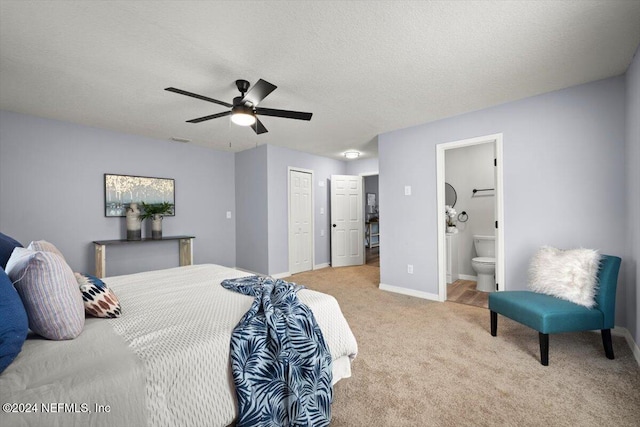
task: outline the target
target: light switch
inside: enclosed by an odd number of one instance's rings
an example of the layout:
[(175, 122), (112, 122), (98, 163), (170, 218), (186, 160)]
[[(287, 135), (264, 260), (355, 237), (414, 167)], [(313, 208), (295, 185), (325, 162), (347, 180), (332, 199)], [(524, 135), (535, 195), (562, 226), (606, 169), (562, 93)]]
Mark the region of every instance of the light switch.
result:
[(319, 181), (319, 187), (324, 187), (325, 183), (324, 181)]
[(407, 196), (411, 195), (411, 186), (408, 185), (404, 187), (404, 192), (405, 196)]
[(231, 219), (232, 217), (231, 211), (227, 211), (226, 213), (226, 217), (227, 219)]
[(320, 236), (323, 237), (324, 237), (325, 233), (325, 230), (321, 229), (323, 230), (320, 230)]

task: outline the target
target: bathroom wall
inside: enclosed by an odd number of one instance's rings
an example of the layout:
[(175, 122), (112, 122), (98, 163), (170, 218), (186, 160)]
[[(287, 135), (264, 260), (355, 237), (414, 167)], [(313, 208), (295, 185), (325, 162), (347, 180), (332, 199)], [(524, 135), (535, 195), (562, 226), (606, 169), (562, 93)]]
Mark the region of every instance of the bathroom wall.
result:
[(475, 272), (472, 267), (471, 262), (472, 258), (477, 256), (473, 243), (473, 235), (494, 235), (495, 207), (495, 191), (473, 193), (473, 189), (483, 189), (494, 188), (494, 159), (495, 143), (487, 143), (477, 145), (445, 150), (445, 181), (452, 185), (457, 193), (457, 200), (455, 208), (458, 214), (464, 211), (468, 213), (468, 222), (457, 222), (458, 234), (453, 238), (457, 239), (458, 255), (458, 273), (467, 276), (461, 278), (475, 280)]

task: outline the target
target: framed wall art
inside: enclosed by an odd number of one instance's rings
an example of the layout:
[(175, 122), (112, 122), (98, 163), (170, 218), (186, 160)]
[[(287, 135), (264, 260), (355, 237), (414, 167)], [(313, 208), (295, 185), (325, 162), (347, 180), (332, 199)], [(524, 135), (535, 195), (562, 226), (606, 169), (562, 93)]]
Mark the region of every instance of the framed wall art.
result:
[(175, 179), (111, 174), (104, 174), (105, 217), (124, 217), (126, 214), (126, 209), (132, 202), (136, 203), (155, 204), (168, 202), (174, 206), (173, 213), (167, 216), (175, 216)]

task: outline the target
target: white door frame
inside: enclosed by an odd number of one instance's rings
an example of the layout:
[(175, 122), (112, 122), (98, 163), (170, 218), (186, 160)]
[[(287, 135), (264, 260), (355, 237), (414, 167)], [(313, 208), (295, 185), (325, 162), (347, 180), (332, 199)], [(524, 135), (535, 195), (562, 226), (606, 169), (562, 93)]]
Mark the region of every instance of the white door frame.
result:
[(495, 173), (496, 180), (495, 184), (496, 210), (495, 214), (498, 227), (495, 231), (496, 235), (496, 280), (501, 291), (507, 289), (505, 277), (504, 225), (503, 192), (503, 133), (489, 135), (439, 144), (436, 147), (437, 171), (437, 221), (438, 253), (438, 301), (445, 301), (447, 290), (446, 278), (445, 217), (444, 207), (445, 203), (445, 150), (487, 143), (495, 143), (496, 168)]
[(311, 248), (311, 270), (315, 269), (315, 211), (314, 188), (314, 174), (313, 170), (289, 166), (287, 170), (287, 200), (288, 204), (287, 211), (288, 215), (287, 219), (288, 227), (288, 247), (289, 271), (292, 271), (292, 251), (291, 251), (293, 235), (293, 230), (291, 224), (291, 171), (295, 171), (305, 173), (309, 173), (311, 176)]

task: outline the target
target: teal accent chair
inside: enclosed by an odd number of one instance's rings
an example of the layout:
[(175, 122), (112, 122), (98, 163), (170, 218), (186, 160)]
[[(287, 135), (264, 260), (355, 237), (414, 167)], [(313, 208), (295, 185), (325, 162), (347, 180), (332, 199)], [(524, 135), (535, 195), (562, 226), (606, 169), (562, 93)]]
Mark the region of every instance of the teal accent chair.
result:
[(618, 256), (601, 255), (600, 266), (598, 274), (598, 290), (595, 299), (596, 305), (590, 309), (553, 296), (527, 291), (506, 291), (490, 293), (488, 301), (491, 324), (491, 336), (497, 336), (497, 315), (500, 314), (538, 331), (542, 366), (548, 366), (549, 342), (549, 334), (600, 329), (606, 357), (610, 359), (614, 359), (611, 335), (611, 330), (614, 326), (615, 318), (615, 305), (617, 281), (621, 260)]

